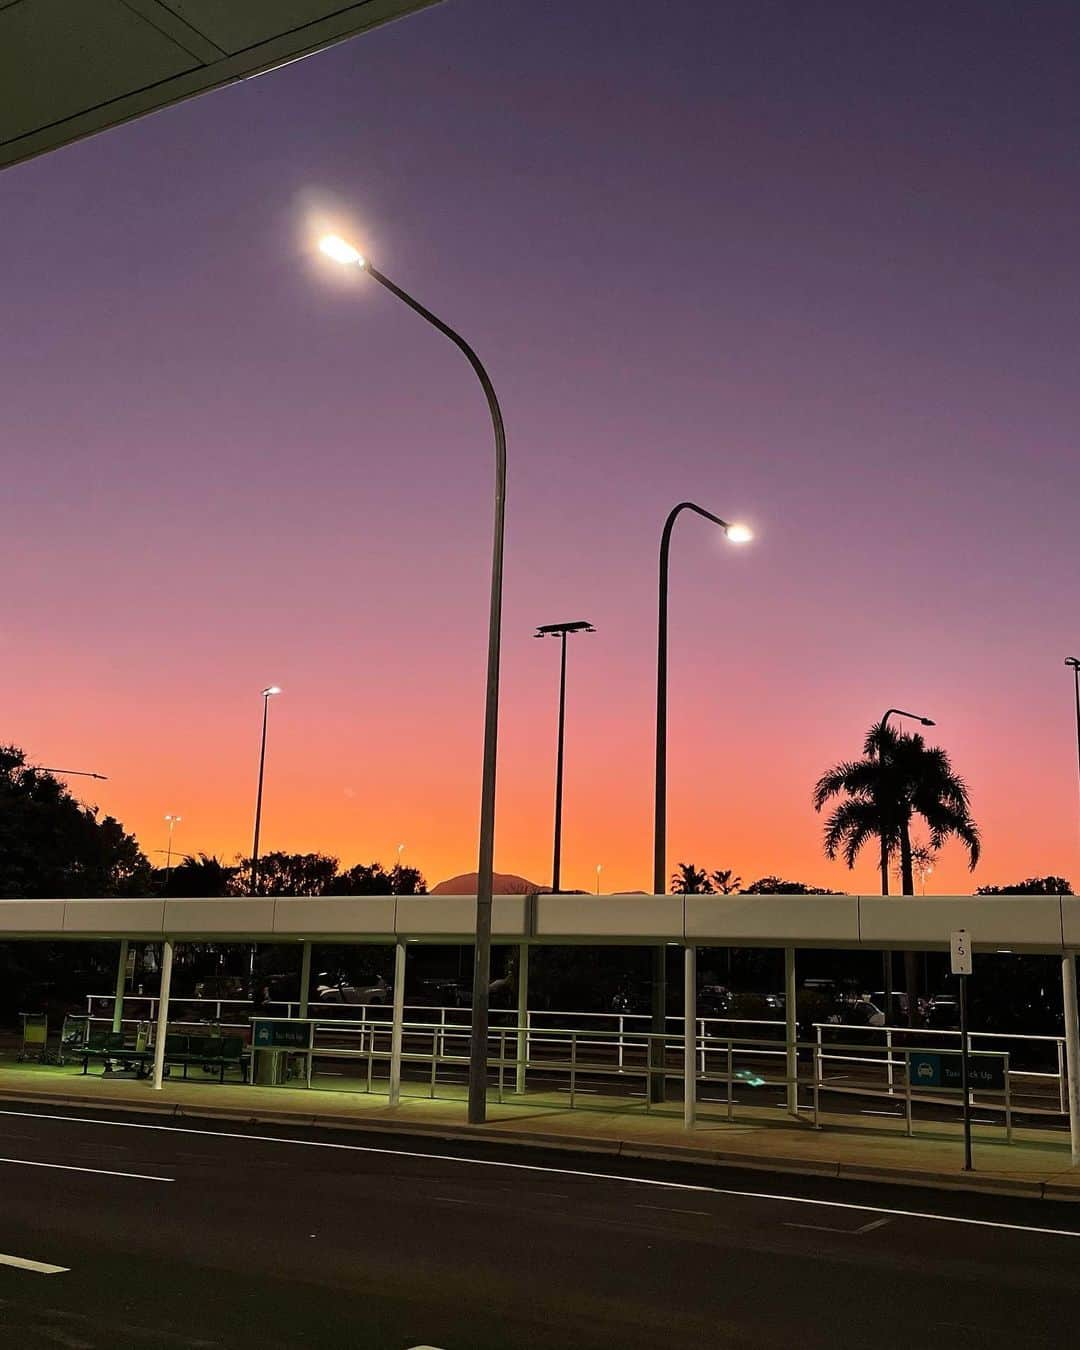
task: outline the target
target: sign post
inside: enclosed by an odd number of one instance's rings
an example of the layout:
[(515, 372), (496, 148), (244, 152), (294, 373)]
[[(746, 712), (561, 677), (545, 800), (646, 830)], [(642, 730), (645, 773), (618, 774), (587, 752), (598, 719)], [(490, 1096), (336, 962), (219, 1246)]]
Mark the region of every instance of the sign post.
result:
[(973, 969), (971, 944), (967, 931), (962, 929), (952, 932), (950, 942), (951, 972), (959, 977), (959, 998), (961, 1045), (961, 1086), (963, 1106), (964, 1150), (964, 1171), (972, 1171), (971, 1106), (970, 1101), (967, 1002), (967, 980)]

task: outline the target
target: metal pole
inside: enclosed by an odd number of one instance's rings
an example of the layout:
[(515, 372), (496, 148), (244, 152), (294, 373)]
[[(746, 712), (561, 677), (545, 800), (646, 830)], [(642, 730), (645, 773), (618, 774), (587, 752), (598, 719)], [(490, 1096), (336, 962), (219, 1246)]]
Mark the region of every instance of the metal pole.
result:
[[(885, 781), (884, 758), (884, 736), (889, 718), (894, 714), (920, 722), (924, 726), (935, 726), (933, 720), (896, 708), (889, 708), (881, 719), (882, 744), (879, 750), (880, 859), (881, 892), (883, 896), (889, 895), (888, 858), (888, 833), (886, 828), (884, 794)], [(893, 1022), (894, 1010), (893, 977), (893, 960), (891, 950), (883, 952), (883, 965), (886, 1023), (891, 1026)], [(907, 993), (910, 1022), (914, 996), (914, 991), (908, 988)]]
[(788, 1114), (798, 1117), (798, 1059), (797, 1036), (797, 1002), (795, 949), (789, 946), (785, 951), (785, 1017), (786, 1073), (787, 1085), (786, 1098)]
[(486, 1120), (488, 1013), (497, 748), (506, 482), (506, 442), (502, 415), (491, 380), (475, 352), (461, 336), (369, 264), (365, 266), (372, 277), (452, 341), (467, 358), (483, 389), (493, 424), (495, 455), (494, 521), (489, 616), (482, 781), (470, 1049), (468, 1123), (481, 1124)]
[(129, 942), (126, 938), (121, 940), (119, 947), (119, 955), (115, 989), (112, 1030), (115, 1034), (122, 1029), (123, 1009), (126, 980), (126, 971), (128, 956)]
[(964, 1159), (964, 1171), (972, 1171), (972, 1151), (968, 1053), (967, 976), (961, 973), (959, 980), (960, 1021), (961, 1041), (961, 1085), (963, 1100)]
[[(729, 523), (694, 503), (683, 501), (671, 509), (662, 530), (659, 555), (654, 799), (654, 844), (653, 895), (665, 895), (667, 891), (666, 834), (667, 780), (667, 685), (669, 564), (671, 536), (676, 519), (685, 510), (690, 510), (726, 530)], [(652, 1102), (662, 1102), (666, 1093), (663, 1066), (666, 1025), (666, 949), (662, 946), (653, 948), (651, 1030), (649, 1057), (648, 1099)]]
[(266, 747), (269, 693), (264, 691), (263, 696), (264, 701), (261, 738), (256, 807), (251, 865), (250, 887), (252, 896), (258, 894), (258, 869), (263, 789)]
[(302, 945), (302, 954), (300, 980), (299, 1019), (307, 1019), (309, 1015), (309, 996), (311, 973), (312, 945), (311, 941), (304, 941)]
[(395, 955), (393, 989), (391, 1051), (389, 1089), (389, 1106), (396, 1107), (400, 1102), (400, 1092), (403, 1039), (403, 1028), (406, 957), (406, 943), (399, 939), (395, 946)]
[(516, 1055), (516, 1076), (515, 1089), (518, 1094), (523, 1094), (526, 1089), (526, 1075), (528, 1055), (528, 1014), (529, 944), (521, 943), (518, 950), (517, 993), (517, 1032)]
[(173, 957), (173, 942), (167, 938), (163, 944), (163, 953), (160, 988), (155, 1029), (153, 1077), (152, 1085), (155, 1090), (161, 1090), (163, 1083), (164, 1066)]
[(1071, 1152), (1071, 1160), (1074, 1165), (1080, 1163), (1080, 1019), (1078, 1007), (1076, 961), (1073, 953), (1065, 953), (1062, 958), (1063, 1003), (1064, 1009), (1068, 1105)]
[(697, 1066), (696, 1019), (697, 997), (696, 946), (687, 945), (684, 955), (684, 1035), (683, 1060), (684, 1127), (691, 1130), (696, 1120)]
[(1080, 771), (1080, 658), (1067, 658), (1065, 664), (1074, 670), (1074, 685), (1076, 718), (1077, 738), (1077, 749), (1078, 771)]
[(557, 745), (556, 788), (552, 876), (552, 892), (558, 894), (561, 888), (561, 852), (564, 758), (566, 663), (567, 634), (565, 630), (561, 633), (560, 684)]

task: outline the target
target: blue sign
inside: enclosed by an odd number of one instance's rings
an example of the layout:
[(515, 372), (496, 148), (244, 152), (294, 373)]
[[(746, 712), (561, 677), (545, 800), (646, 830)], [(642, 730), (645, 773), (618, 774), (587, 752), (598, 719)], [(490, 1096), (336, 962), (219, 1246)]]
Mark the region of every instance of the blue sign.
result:
[[(909, 1071), (911, 1087), (941, 1087), (958, 1090), (962, 1088), (962, 1072), (961, 1057), (958, 1053), (947, 1055), (929, 1052), (912, 1052), (909, 1058)], [(980, 1054), (975, 1056), (969, 1056), (968, 1075), (970, 1088), (997, 1091), (1003, 1090), (1005, 1079), (1005, 1056)]]
[(267, 1020), (253, 1019), (253, 1043), (256, 1048), (299, 1049), (306, 1050), (310, 1047), (311, 1024), (307, 1022), (280, 1020), (275, 1019)]

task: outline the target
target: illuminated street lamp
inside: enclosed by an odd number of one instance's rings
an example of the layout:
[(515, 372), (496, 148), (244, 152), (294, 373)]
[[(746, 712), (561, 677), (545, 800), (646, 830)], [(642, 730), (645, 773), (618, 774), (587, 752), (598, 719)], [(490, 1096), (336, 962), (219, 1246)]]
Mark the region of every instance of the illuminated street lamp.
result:
[(479, 357), (463, 337), (371, 265), (350, 243), (332, 234), (319, 240), (322, 253), (339, 264), (359, 267), (452, 342), (467, 359), (484, 392), (493, 426), (495, 457), (494, 522), (489, 610), (485, 713), (476, 908), (468, 1097), (468, 1122), (481, 1125), (486, 1118), (488, 1034), (488, 998), (490, 979), (490, 954), (501, 631), (506, 480), (506, 447), (504, 423), (494, 387)]
[(561, 849), (562, 827), (565, 713), (566, 669), (566, 640), (568, 634), (596, 632), (594, 627), (586, 621), (573, 621), (565, 623), (539, 626), (534, 636), (539, 638), (551, 636), (560, 638), (561, 650), (559, 704), (557, 743), (555, 810), (552, 876), (552, 893), (559, 893), (561, 886)]
[(171, 861), (173, 841), (173, 832), (176, 824), (182, 820), (181, 815), (166, 814), (163, 819), (168, 823), (169, 831), (168, 838), (166, 880), (166, 890), (168, 890), (171, 877)]
[[(747, 526), (728, 522), (692, 502), (685, 501), (678, 504), (670, 511), (664, 525), (660, 541), (655, 756), (654, 839), (653, 894), (664, 895), (667, 890), (666, 829), (667, 801), (667, 685), (669, 558), (671, 536), (675, 522), (683, 511), (689, 510), (720, 527), (731, 543), (742, 544), (752, 541), (753, 533)], [(662, 1056), (663, 1036), (666, 1030), (666, 947), (660, 946), (653, 951), (652, 1014), (650, 1053), (654, 1069), (649, 1080), (650, 1101), (663, 1101), (664, 1079), (659, 1060)]]
[(268, 708), (270, 698), (283, 692), (281, 688), (275, 685), (271, 685), (262, 690), (263, 704), (262, 729), (253, 843), (251, 865), (250, 887), (253, 895), (258, 894), (258, 868), (263, 790), (267, 734)]

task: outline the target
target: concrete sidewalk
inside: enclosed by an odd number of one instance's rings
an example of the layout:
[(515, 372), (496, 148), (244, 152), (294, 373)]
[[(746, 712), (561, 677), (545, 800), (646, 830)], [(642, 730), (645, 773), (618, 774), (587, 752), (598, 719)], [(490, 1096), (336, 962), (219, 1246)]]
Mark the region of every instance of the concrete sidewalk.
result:
[(424, 1091), (419, 1083), (404, 1082), (401, 1105), (391, 1108), (384, 1094), (296, 1087), (253, 1087), (234, 1082), (168, 1080), (158, 1093), (145, 1081), (82, 1074), (78, 1068), (0, 1062), (0, 1101), (161, 1114), (175, 1118), (223, 1119), (254, 1123), (342, 1128), (453, 1139), (468, 1139), (723, 1167), (728, 1166), (1067, 1200), (1080, 1200), (1080, 1167), (1071, 1167), (1068, 1136), (1018, 1128), (1010, 1145), (1000, 1124), (975, 1127), (974, 1173), (964, 1173), (961, 1128), (948, 1123), (925, 1122), (907, 1139), (903, 1119), (832, 1112), (822, 1115), (822, 1129), (792, 1120), (775, 1107), (739, 1105), (734, 1122), (702, 1112), (695, 1129), (683, 1127), (680, 1103), (647, 1109), (644, 1103), (628, 1105), (626, 1098), (590, 1098), (589, 1106), (568, 1110), (565, 1094), (531, 1091), (519, 1098), (509, 1094), (506, 1104), (490, 1103), (488, 1124), (476, 1128), (465, 1123), (464, 1091), (440, 1084), (438, 1098), (407, 1094)]

